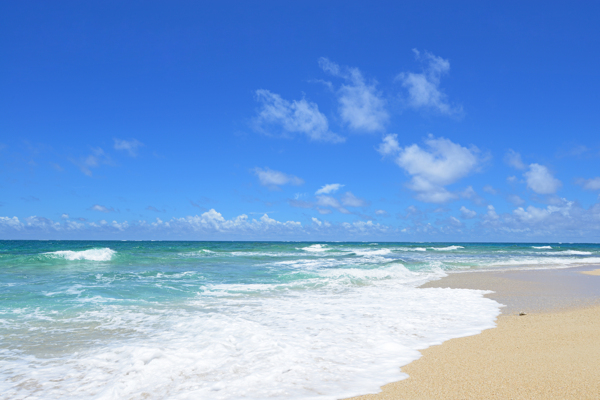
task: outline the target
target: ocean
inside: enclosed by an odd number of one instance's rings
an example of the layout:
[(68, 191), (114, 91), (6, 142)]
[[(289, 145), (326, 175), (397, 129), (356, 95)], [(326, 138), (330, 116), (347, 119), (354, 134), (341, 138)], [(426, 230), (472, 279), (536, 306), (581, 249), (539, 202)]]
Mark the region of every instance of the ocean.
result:
[(476, 334), (494, 325), (503, 305), (484, 297), (485, 291), (460, 289), (418, 288), (422, 283), (465, 271), (558, 268), (600, 263), (600, 245), (578, 244), (371, 243), (88, 241), (0, 241), (0, 399), (336, 399), (377, 391), (381, 385), (404, 378), (399, 368), (420, 357), (419, 350), (452, 338)]

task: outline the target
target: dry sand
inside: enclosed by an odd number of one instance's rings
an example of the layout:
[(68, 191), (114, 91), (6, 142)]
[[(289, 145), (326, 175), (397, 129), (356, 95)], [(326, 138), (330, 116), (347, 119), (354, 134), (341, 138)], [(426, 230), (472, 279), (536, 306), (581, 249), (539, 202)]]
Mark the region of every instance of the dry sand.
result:
[[(408, 379), (382, 386), (382, 393), (357, 397), (353, 400), (399, 399), (600, 399), (600, 277), (580, 274), (587, 269), (575, 268), (566, 270), (546, 270), (521, 272), (453, 274), (439, 281), (429, 283), (424, 287), (443, 287), (489, 289), (497, 293), (488, 296), (507, 305), (498, 319), (496, 328), (487, 330), (478, 335), (455, 339), (422, 351), (423, 357), (400, 369), (409, 375)], [(519, 316), (519, 311), (524, 311), (527, 315)]]

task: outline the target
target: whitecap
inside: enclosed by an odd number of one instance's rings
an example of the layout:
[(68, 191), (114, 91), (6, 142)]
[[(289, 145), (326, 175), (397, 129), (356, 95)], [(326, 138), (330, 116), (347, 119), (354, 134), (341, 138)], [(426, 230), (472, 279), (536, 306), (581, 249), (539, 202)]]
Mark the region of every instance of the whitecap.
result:
[(427, 249), (423, 247), (402, 247), (397, 249), (397, 250), (404, 251), (412, 251), (425, 252)]
[(552, 249), (552, 247), (550, 246), (532, 246), (532, 248), (537, 249)]
[(564, 255), (591, 255), (592, 253), (593, 252), (585, 251), (570, 250), (567, 250), (563, 251), (557, 252), (557, 254)]
[(463, 249), (465, 247), (461, 246), (457, 246), (453, 245), (454, 246), (451, 246), (439, 248), (432, 247), (433, 250), (440, 251), (450, 251), (459, 249)]
[(315, 252), (323, 252), (328, 250), (327, 246), (322, 244), (315, 244), (307, 247), (302, 248), (302, 250), (306, 251)]
[(117, 252), (109, 248), (102, 248), (98, 249), (92, 249), (80, 251), (75, 251), (67, 250), (44, 253), (42, 254), (55, 258), (63, 258), (70, 261), (77, 261), (81, 260), (94, 261), (110, 261), (115, 253)]

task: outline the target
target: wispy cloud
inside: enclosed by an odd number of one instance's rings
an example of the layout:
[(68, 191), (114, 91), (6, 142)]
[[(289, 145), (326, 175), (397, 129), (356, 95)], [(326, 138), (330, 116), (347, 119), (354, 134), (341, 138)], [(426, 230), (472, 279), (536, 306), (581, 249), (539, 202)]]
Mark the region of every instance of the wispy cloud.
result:
[(283, 135), (288, 136), (296, 134), (305, 134), (310, 140), (335, 143), (345, 142), (344, 138), (334, 133), (330, 132), (327, 118), (319, 110), (317, 104), (308, 101), (304, 99), (291, 101), (285, 100), (279, 95), (266, 90), (262, 89), (256, 91), (256, 99), (262, 105), (253, 122), (255, 129), (268, 134), (272, 133), (273, 128), (280, 130)]
[(91, 207), (90, 206), (90, 210), (97, 211), (105, 213), (115, 212), (115, 209), (112, 207), (109, 208), (105, 206), (96, 204)]
[(339, 111), (342, 121), (349, 126), (352, 130), (371, 132), (384, 130), (385, 126), (389, 119), (389, 115), (386, 109), (386, 101), (376, 87), (377, 83), (376, 81), (367, 82), (358, 68), (342, 67), (326, 58), (323, 57), (319, 59), (319, 66), (326, 72), (336, 77), (344, 79), (345, 83), (341, 85), (339, 89), (335, 90), (339, 106)]
[(512, 167), (517, 169), (522, 170), (526, 169), (527, 167), (523, 162), (520, 154), (517, 152), (511, 149), (509, 149), (505, 155), (504, 160), (508, 165)]
[(92, 154), (78, 159), (71, 159), (71, 162), (78, 166), (81, 171), (86, 175), (91, 177), (93, 175), (92, 168), (96, 168), (103, 164), (108, 165), (112, 165), (113, 163), (110, 157), (106, 154), (102, 148), (98, 147), (96, 148), (92, 148)]
[(434, 138), (431, 134), (425, 141), (427, 148), (422, 148), (416, 144), (400, 148), (396, 134), (390, 134), (385, 137), (377, 150), (384, 156), (391, 156), (397, 164), (413, 177), (407, 187), (416, 192), (419, 200), (432, 203), (443, 203), (458, 197), (458, 195), (447, 190), (445, 186), (453, 183), (475, 171), (481, 162), (478, 149), (472, 145), (469, 149), (444, 138)]
[(333, 193), (340, 189), (340, 188), (344, 186), (345, 185), (341, 184), (336, 183), (334, 184), (327, 184), (325, 185), (315, 192), (315, 195), (328, 194)]
[(114, 138), (114, 149), (123, 151), (127, 151), (131, 157), (137, 157), (137, 151), (139, 147), (144, 146), (141, 142), (136, 139), (126, 140), (118, 139)]
[(297, 185), (301, 185), (305, 182), (301, 178), (268, 168), (259, 168), (257, 167), (252, 170), (258, 177), (259, 181), (261, 185), (266, 186), (272, 189), (276, 189), (283, 185), (288, 184)]
[(423, 108), (435, 110), (442, 114), (449, 115), (461, 115), (463, 110), (461, 105), (451, 105), (448, 101), (447, 97), (440, 89), (440, 85), (441, 77), (449, 72), (451, 63), (447, 60), (427, 52), (422, 53), (416, 49), (412, 49), (417, 60), (423, 62), (425, 66), (422, 73), (414, 73), (410, 72), (400, 73), (396, 78), (408, 92), (407, 101), (408, 105), (416, 109)]
[(584, 189), (592, 191), (600, 190), (600, 177), (595, 177), (597, 178), (585, 179), (580, 179), (576, 180), (576, 183), (582, 186)]
[(348, 191), (341, 198), (342, 203), (344, 206), (351, 207), (366, 207), (369, 203), (365, 200), (357, 197), (352, 193)]

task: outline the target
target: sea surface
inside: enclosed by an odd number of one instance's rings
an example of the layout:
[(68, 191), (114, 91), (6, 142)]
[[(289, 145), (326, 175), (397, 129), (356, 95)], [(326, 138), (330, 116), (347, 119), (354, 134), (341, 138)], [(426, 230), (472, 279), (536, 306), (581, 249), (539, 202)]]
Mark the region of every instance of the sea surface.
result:
[(78, 241), (0, 241), (0, 399), (335, 399), (377, 391), (382, 384), (405, 378), (399, 367), (419, 358), (419, 350), (455, 337), (475, 334), (494, 325), (502, 305), (484, 296), (485, 291), (432, 288), (422, 289), (417, 286), (450, 273), (478, 270), (561, 268), (600, 263), (600, 245), (576, 244), (371, 243)]

